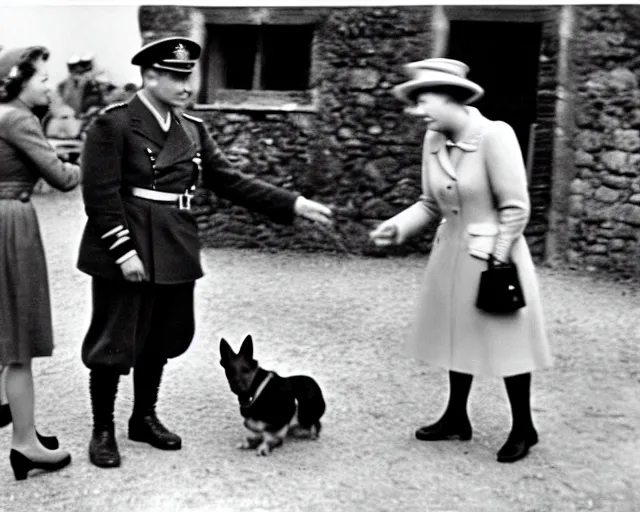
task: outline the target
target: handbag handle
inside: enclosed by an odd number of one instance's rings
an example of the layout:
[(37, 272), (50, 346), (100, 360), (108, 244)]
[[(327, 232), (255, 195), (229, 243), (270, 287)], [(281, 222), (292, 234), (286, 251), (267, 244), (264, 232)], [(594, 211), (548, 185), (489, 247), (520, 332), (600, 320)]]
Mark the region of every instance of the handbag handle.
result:
[(488, 260), (488, 267), (491, 269), (510, 266), (513, 264), (510, 262), (503, 262), (496, 259), (493, 254), (490, 254)]

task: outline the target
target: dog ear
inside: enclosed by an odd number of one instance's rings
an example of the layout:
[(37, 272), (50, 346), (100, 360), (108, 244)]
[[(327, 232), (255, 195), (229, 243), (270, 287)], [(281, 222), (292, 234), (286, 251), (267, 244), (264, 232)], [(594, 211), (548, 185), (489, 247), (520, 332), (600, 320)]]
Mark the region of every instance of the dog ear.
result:
[(221, 338), (220, 343), (220, 351), (221, 359), (220, 364), (225, 367), (225, 363), (229, 361), (231, 355), (235, 355), (232, 349), (227, 341), (223, 338)]
[(253, 344), (252, 337), (249, 333), (245, 338), (242, 343), (239, 353), (243, 355), (247, 360), (253, 360)]

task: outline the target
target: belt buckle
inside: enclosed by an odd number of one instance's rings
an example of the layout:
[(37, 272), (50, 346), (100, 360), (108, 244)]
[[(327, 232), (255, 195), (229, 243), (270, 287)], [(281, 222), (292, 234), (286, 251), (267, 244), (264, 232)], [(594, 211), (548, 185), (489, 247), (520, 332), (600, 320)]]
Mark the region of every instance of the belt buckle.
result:
[(194, 194), (192, 194), (190, 190), (185, 190), (185, 192), (178, 197), (178, 208), (181, 210), (190, 210), (191, 208), (191, 201), (194, 196)]

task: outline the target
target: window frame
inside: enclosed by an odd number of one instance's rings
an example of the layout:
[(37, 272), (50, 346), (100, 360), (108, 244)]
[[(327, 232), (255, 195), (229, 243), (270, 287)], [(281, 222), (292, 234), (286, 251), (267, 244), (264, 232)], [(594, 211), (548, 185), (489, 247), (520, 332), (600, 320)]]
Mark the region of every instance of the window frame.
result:
[[(244, 90), (217, 88), (215, 101), (204, 103), (195, 103), (193, 110), (220, 110), (278, 112), (318, 112), (318, 90), (314, 85), (317, 74), (318, 58), (318, 34), (320, 25), (326, 16), (325, 9), (296, 7), (200, 7), (204, 20), (205, 35), (208, 33), (208, 27), (212, 25), (311, 25), (314, 30), (311, 47), (309, 78), (310, 89), (300, 91)], [(209, 88), (209, 64), (213, 58), (210, 52), (205, 50), (203, 57), (207, 60), (207, 73), (201, 72), (201, 88)], [(209, 48), (208, 40), (205, 44), (205, 49)]]

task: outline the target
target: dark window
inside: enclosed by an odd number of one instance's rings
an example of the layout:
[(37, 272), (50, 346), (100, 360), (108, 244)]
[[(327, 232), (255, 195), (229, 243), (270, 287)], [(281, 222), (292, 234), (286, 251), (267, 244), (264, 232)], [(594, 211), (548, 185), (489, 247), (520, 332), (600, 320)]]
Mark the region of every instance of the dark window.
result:
[(313, 25), (263, 25), (209, 24), (207, 28), (208, 32), (208, 57), (205, 61), (205, 79), (210, 87), (221, 89), (291, 91), (308, 90), (311, 64), (311, 53), (313, 34)]
[(213, 73), (220, 74), (219, 85), (224, 88), (235, 89), (253, 89), (254, 69), (258, 38), (258, 26), (246, 26), (226, 25), (214, 27), (213, 50), (218, 53), (219, 68), (211, 70)]

